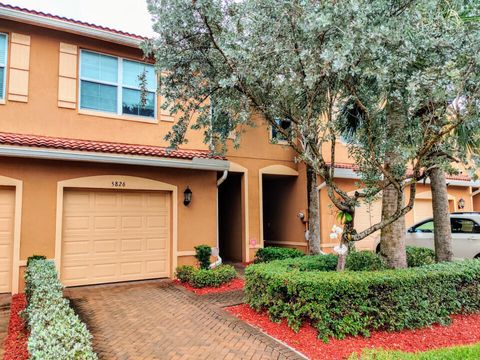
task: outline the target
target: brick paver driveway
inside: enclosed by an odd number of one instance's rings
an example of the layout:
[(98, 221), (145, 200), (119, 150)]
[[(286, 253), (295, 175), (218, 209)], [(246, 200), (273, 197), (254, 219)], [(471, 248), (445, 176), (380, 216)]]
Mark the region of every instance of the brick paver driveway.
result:
[(94, 337), (94, 346), (101, 359), (302, 359), (299, 355), (224, 311), (222, 307), (240, 303), (243, 295), (241, 291), (226, 293), (218, 295), (197, 296), (176, 285), (166, 281), (150, 281), (115, 285), (105, 285), (88, 287), (70, 288), (65, 291), (77, 312), (90, 329)]

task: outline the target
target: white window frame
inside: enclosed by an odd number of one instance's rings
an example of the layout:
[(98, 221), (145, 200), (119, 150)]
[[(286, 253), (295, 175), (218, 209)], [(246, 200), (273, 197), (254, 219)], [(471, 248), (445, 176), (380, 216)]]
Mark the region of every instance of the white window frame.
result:
[(2, 66), (0, 63), (0, 65), (4, 70), (3, 88), (2, 89), (3, 97), (0, 97), (0, 103), (5, 103), (6, 97), (6, 90), (7, 74), (8, 58), (9, 42), (9, 38), (7, 33), (4, 33), (0, 32), (0, 35), (5, 35), (6, 40), (5, 43), (5, 56), (4, 63)]
[[(80, 54), (78, 92), (78, 99), (79, 109), (81, 110), (97, 112), (104, 114), (110, 114), (116, 116), (128, 118), (131, 117), (143, 120), (157, 120), (157, 96), (156, 91), (153, 91), (154, 95), (154, 117), (130, 114), (123, 114), (123, 94), (122, 90), (125, 88), (138, 91), (141, 88), (136, 88), (129, 86), (123, 86), (123, 60), (149, 65), (153, 64), (145, 63), (140, 61), (116, 56), (87, 49), (81, 49)], [(85, 108), (81, 108), (81, 85), (82, 81), (86, 81), (103, 85), (115, 86), (117, 91), (117, 101), (116, 112), (111, 112), (102, 110)], [(82, 75), (82, 56), (84, 52), (88, 52), (110, 57), (117, 59), (117, 81), (116, 83), (89, 78)], [(157, 75), (155, 78), (154, 88), (157, 89), (158, 83)]]

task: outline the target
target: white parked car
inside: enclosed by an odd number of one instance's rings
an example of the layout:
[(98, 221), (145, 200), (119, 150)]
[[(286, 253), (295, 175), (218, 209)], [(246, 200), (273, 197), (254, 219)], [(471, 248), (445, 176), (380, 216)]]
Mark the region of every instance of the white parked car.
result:
[[(454, 258), (462, 259), (465, 258), (480, 258), (480, 212), (457, 212), (450, 214), (450, 218), (452, 235), (452, 245)], [(407, 245), (419, 247), (424, 247), (434, 249), (434, 234), (433, 232), (434, 226), (432, 218), (428, 218), (414, 225), (407, 230), (406, 241)]]

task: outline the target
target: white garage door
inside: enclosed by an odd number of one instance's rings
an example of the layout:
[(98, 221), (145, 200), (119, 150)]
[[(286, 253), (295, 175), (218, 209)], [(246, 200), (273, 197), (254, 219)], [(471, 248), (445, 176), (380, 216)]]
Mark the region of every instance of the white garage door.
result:
[(430, 217), (432, 217), (432, 200), (430, 199), (415, 199), (414, 208), (413, 206), (414, 218), (414, 222), (416, 223), (426, 219)]
[(82, 191), (70, 190), (64, 193), (63, 240), (62, 244), (61, 277), (64, 285), (69, 286), (168, 277), (170, 265), (169, 256), (170, 230), (170, 194), (166, 192), (139, 192), (86, 190)]
[[(358, 233), (368, 228), (377, 223), (381, 220), (381, 216), (382, 204), (381, 200), (376, 200), (369, 204), (363, 203), (355, 209), (354, 226)], [(369, 250), (371, 251), (375, 250), (377, 244), (380, 237), (380, 231), (376, 231), (376, 232), (365, 238), (355, 243), (356, 248), (359, 250)]]
[(14, 215), (15, 191), (10, 189), (0, 189), (0, 293), (6, 293), (11, 292), (12, 285), (11, 281), (12, 277), (13, 240), (14, 226)]

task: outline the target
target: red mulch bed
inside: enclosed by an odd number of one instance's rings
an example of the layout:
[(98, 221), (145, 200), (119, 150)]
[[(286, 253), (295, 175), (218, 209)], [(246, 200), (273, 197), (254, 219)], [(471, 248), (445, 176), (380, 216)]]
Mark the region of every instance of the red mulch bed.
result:
[(287, 326), (286, 321), (275, 323), (270, 321), (266, 313), (258, 313), (245, 304), (225, 309), (235, 316), (260, 329), (269, 335), (283, 342), (312, 359), (320, 359), (324, 360), (333, 359), (345, 359), (354, 352), (359, 352), (366, 348), (381, 348), (391, 350), (399, 350), (409, 352), (414, 352), (480, 342), (480, 314), (466, 315), (452, 315), (452, 324), (448, 326), (435, 325), (431, 327), (415, 330), (406, 330), (399, 332), (373, 331), (370, 338), (360, 337), (349, 337), (342, 340), (331, 339), (327, 344), (317, 338), (317, 330), (309, 325), (303, 325), (298, 334)]
[(25, 322), (18, 313), (26, 308), (26, 298), (24, 294), (18, 294), (13, 296), (10, 308), (10, 317), (7, 337), (5, 341), (5, 351), (3, 360), (25, 360), (29, 358), (27, 347), (28, 333), (25, 327)]
[(215, 287), (195, 288), (187, 283), (182, 283), (178, 280), (174, 280), (174, 282), (181, 285), (190, 291), (198, 295), (202, 295), (220, 293), (230, 291), (243, 289), (244, 285), (244, 280), (237, 278), (225, 284), (224, 284), (219, 287)]

